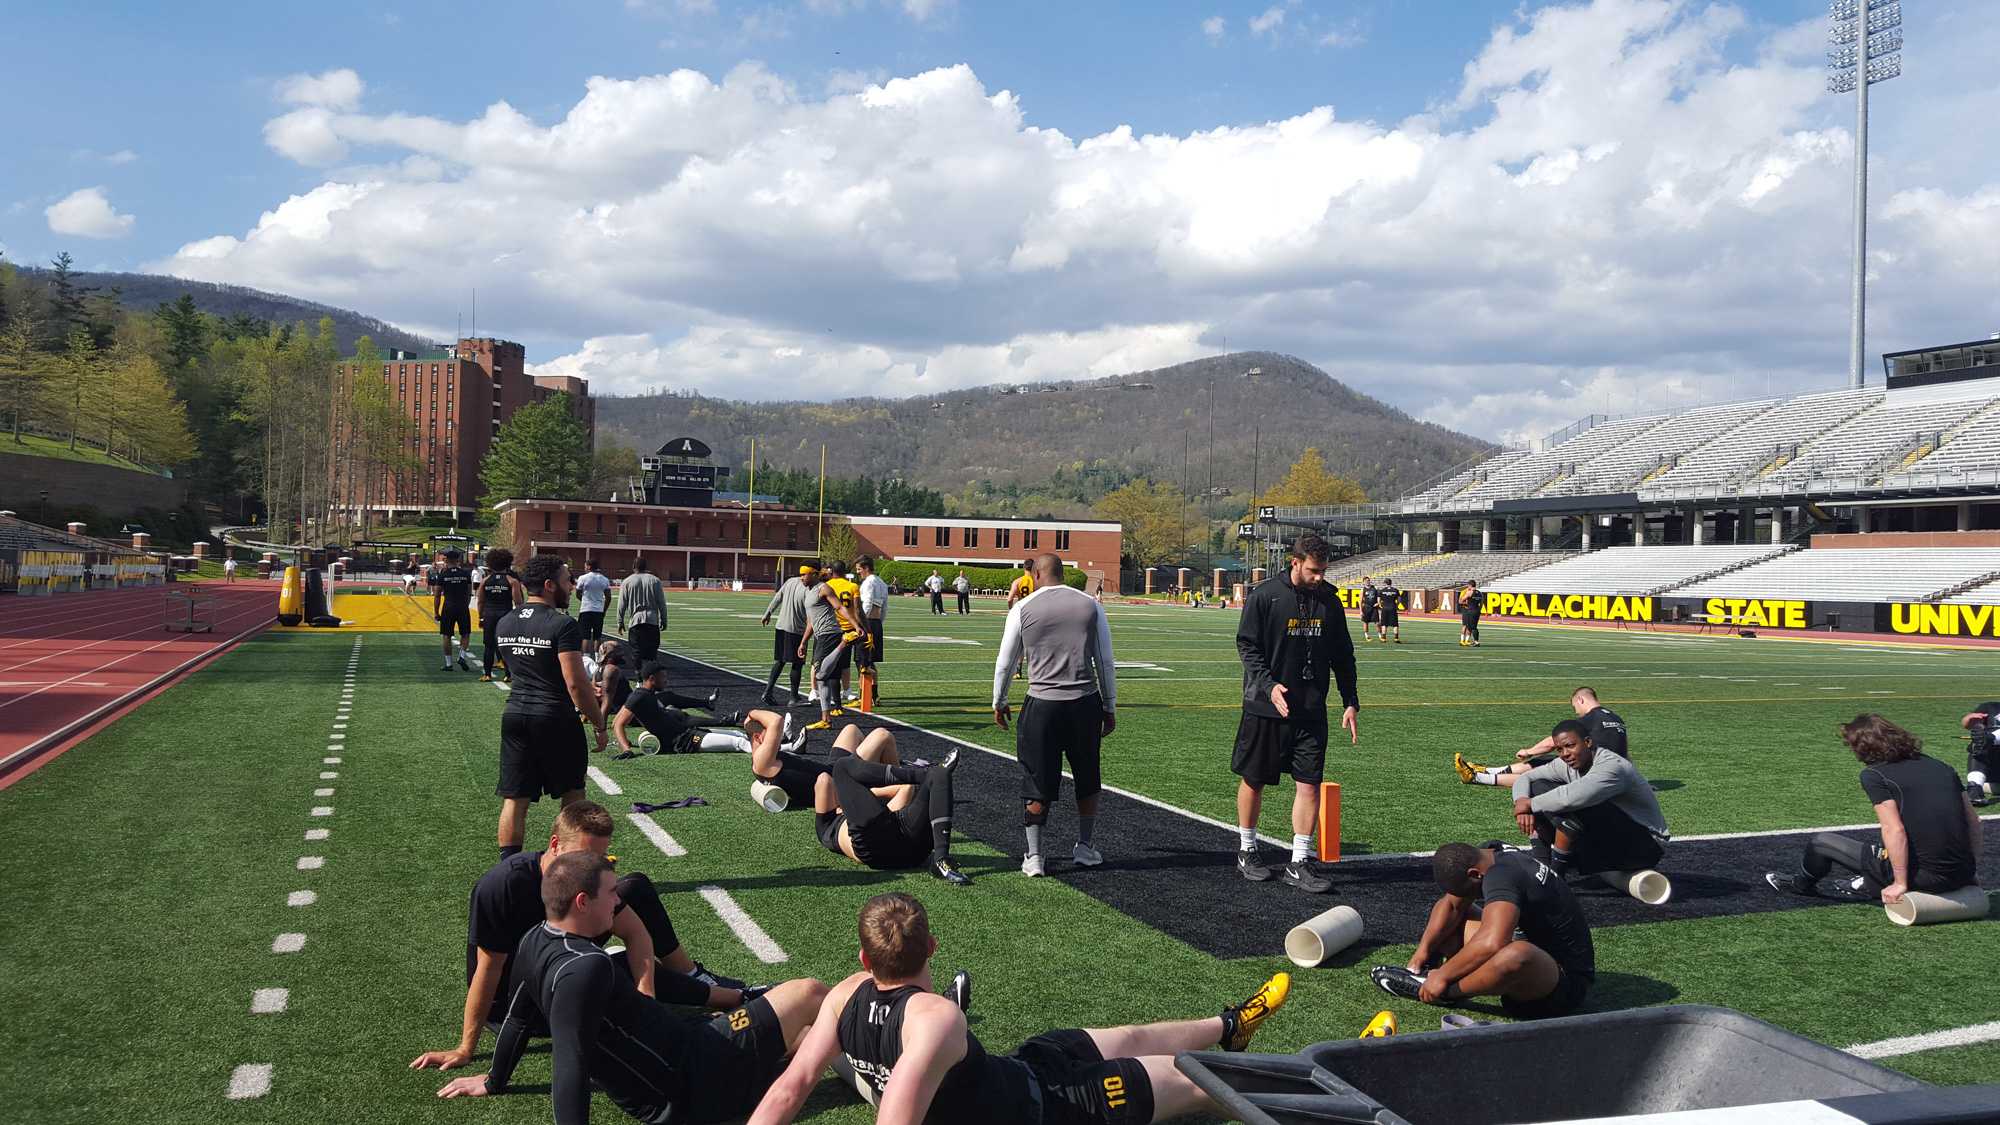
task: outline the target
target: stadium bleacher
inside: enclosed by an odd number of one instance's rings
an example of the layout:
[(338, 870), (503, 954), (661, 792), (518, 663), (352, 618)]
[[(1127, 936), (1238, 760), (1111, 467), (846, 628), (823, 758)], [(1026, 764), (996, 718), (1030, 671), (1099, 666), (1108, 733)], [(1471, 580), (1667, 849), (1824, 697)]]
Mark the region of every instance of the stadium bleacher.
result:
[(1427, 561), (1420, 561), (1392, 573), (1398, 585), (1407, 589), (1431, 589), (1454, 588), (1475, 580), (1483, 583), (1575, 557), (1575, 552), (1470, 551), (1429, 556)]
[[(1761, 598), (1851, 602), (1920, 601), (1931, 599), (1954, 587), (2000, 573), (2000, 548), (1901, 548), (1815, 549), (1792, 552), (1750, 567), (1675, 589), (1675, 596), (1695, 598)], [(1991, 605), (1995, 602), (1955, 597), (1947, 600)], [(2000, 590), (1984, 595), (2000, 602)]]
[(1792, 398), (1716, 437), (1700, 449), (1691, 452), (1674, 468), (1651, 481), (1640, 491), (1691, 494), (1714, 491), (1763, 468), (1778, 459), (1780, 451), (1806, 442), (1877, 404), (1885, 397), (1882, 390), (1875, 388), (1810, 394)]
[(1532, 495), (1573, 472), (1577, 466), (1615, 447), (1618, 443), (1643, 433), (1668, 420), (1668, 416), (1654, 415), (1645, 417), (1612, 420), (1600, 423), (1544, 449), (1515, 459), (1489, 473), (1486, 479), (1452, 498), (1452, 502), (1487, 501)]
[(1744, 566), (1797, 550), (1787, 546), (1757, 545), (1720, 545), (1693, 547), (1658, 546), (1615, 547), (1562, 558), (1558, 561), (1497, 580), (1489, 588), (1495, 592), (1515, 593), (1641, 595), (1660, 593), (1721, 571)]
[(1703, 445), (1777, 405), (1775, 399), (1694, 409), (1671, 418), (1634, 439), (1618, 443), (1600, 455), (1580, 465), (1575, 474), (1544, 492), (1549, 495), (1570, 495), (1627, 490), (1640, 485), (1648, 477), (1664, 475), (1661, 468), (1671, 469), (1690, 456), (1698, 456)]
[(1798, 456), (1763, 474), (1756, 483), (1795, 484), (1814, 477), (1859, 476), (1861, 485), (1874, 485), (1888, 472), (1907, 468), (1905, 463), (1883, 464), (1885, 458), (1906, 457), (1937, 446), (1939, 436), (1954, 430), (1974, 416), (2000, 403), (2000, 399), (1982, 396), (1941, 401), (1891, 399), (1863, 412), (1802, 447)]

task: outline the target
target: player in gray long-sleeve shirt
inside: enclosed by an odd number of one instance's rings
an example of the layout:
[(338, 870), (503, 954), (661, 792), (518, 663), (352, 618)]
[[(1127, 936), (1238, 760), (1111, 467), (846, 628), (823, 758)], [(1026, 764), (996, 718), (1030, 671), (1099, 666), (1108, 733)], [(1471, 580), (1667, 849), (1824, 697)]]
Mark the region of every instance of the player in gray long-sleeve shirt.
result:
[(1022, 872), (1034, 877), (1046, 873), (1040, 844), (1049, 806), (1059, 798), (1064, 757), (1070, 763), (1079, 815), (1079, 833), (1072, 860), (1080, 866), (1097, 866), (1104, 858), (1091, 842), (1101, 788), (1100, 743), (1115, 727), (1116, 682), (1109, 627), (1102, 606), (1092, 597), (1064, 584), (1060, 557), (1045, 553), (1030, 561), (1035, 590), (1010, 609), (994, 673), (993, 713), (997, 726), (1009, 727), (1009, 686), (1025, 649), (1029, 687), (1016, 730), (1018, 758), (1022, 766), (1027, 846)]
[(774, 692), (778, 674), (787, 663), (791, 666), (790, 681), (791, 702), (797, 703), (804, 659), (800, 652), (807, 625), (807, 603), (810, 586), (818, 581), (818, 568), (814, 565), (802, 565), (798, 576), (789, 578), (778, 587), (767, 607), (761, 623), (769, 626), (775, 613), (778, 622), (775, 632), (772, 669), (759, 702), (775, 706)]
[(1550, 737), (1560, 758), (1516, 777), (1513, 786), (1515, 815), (1523, 831), (1536, 836), (1536, 855), (1561, 873), (1573, 870), (1582, 874), (1649, 869), (1656, 866), (1671, 835), (1650, 784), (1624, 756), (1597, 752), (1582, 721), (1571, 719), (1556, 724)]

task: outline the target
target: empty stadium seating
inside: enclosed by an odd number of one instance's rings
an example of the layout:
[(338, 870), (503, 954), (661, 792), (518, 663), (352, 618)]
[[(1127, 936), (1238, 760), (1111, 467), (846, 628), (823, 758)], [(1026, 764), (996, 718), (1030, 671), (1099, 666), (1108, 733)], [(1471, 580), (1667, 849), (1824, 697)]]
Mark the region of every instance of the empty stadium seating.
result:
[(1755, 597), (1817, 601), (1878, 602), (1891, 601), (1921, 601), (1986, 575), (2000, 574), (2000, 549), (1972, 548), (1838, 548), (1799, 551), (1672, 591), (1676, 597)]
[(1528, 496), (1563, 478), (1576, 467), (1622, 442), (1668, 421), (1669, 416), (1654, 415), (1640, 418), (1619, 419), (1601, 423), (1542, 450), (1518, 457), (1494, 469), (1483, 482), (1476, 484), (1450, 499), (1454, 502), (1494, 500)]
[(1802, 447), (1798, 456), (1763, 474), (1756, 484), (1794, 484), (1815, 478), (1857, 477), (1858, 486), (1873, 486), (1886, 472), (1904, 469), (1905, 464), (1884, 461), (1919, 452), (1924, 441), (1935, 445), (1938, 438), (1999, 401), (1989, 397), (1935, 401), (1897, 397), (1881, 402)]
[(1695, 547), (1654, 546), (1610, 548), (1578, 555), (1494, 581), (1489, 588), (1498, 592), (1527, 593), (1566, 593), (1636, 595), (1658, 593), (1716, 572), (1784, 554), (1794, 548), (1763, 545), (1720, 545)]
[(1399, 569), (1392, 574), (1398, 585), (1405, 589), (1434, 589), (1455, 588), (1473, 580), (1483, 583), (1574, 557), (1574, 552), (1467, 551), (1431, 556), (1429, 560)]
[(1575, 474), (1543, 492), (1547, 495), (1573, 495), (1634, 489), (1650, 476), (1665, 476), (1661, 466), (1670, 469), (1696, 455), (1706, 443), (1777, 405), (1776, 399), (1693, 409), (1673, 417), (1631, 440), (1618, 443), (1578, 467)]

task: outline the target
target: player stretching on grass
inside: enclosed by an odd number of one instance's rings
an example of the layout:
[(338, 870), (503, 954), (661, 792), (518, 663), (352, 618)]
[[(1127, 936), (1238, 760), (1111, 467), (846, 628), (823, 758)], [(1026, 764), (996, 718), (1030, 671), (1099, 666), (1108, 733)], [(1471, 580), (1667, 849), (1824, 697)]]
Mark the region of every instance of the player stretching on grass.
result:
[[(710, 745), (702, 725), (685, 713), (693, 708), (714, 713), (719, 693), (713, 692), (703, 698), (672, 692), (666, 687), (668, 667), (664, 662), (656, 661), (639, 668), (637, 686), (631, 690), (614, 714), (611, 733), (621, 752), (616, 756), (621, 759), (639, 756), (628, 739), (627, 731), (635, 723), (655, 737), (660, 754), (681, 754), (709, 750), (740, 750), (734, 739)], [(720, 718), (719, 723), (733, 728), (743, 720), (741, 714)]]
[(1834, 833), (1819, 833), (1808, 842), (1800, 871), (1792, 874), (1767, 873), (1765, 879), (1776, 889), (1808, 897), (1819, 895), (1818, 884), (1837, 867), (1850, 874), (1839, 897), (1880, 899), (1884, 904), (1899, 902), (1907, 891), (1947, 893), (1976, 884), (1982, 825), (1956, 772), (1941, 761), (1923, 755), (1918, 737), (1876, 714), (1863, 714), (1839, 728), (1841, 737), (1863, 766), (1859, 779), (1880, 824), (1880, 846)]
[(1562, 875), (1644, 870), (1656, 867), (1671, 836), (1651, 785), (1624, 756), (1597, 751), (1583, 722), (1572, 718), (1556, 724), (1551, 736), (1558, 758), (1513, 778), (1514, 811), (1520, 830), (1535, 837), (1535, 854)]
[[(517, 854), (499, 862), (479, 879), (471, 894), (466, 951), (467, 985), (460, 1042), (452, 1049), (424, 1052), (410, 1064), (412, 1068), (454, 1069), (466, 1064), (475, 1052), (483, 1027), (498, 1028), (511, 998), (514, 968), (512, 957), (523, 936), (543, 919), (540, 891), (544, 874), (559, 856), (578, 851), (606, 854), (615, 824), (609, 812), (595, 802), (579, 801), (563, 809), (557, 816), (545, 852)], [(736, 1007), (746, 999), (743, 982), (708, 973), (682, 946), (655, 887), (644, 874), (628, 873), (616, 881), (621, 904), (609, 931), (624, 941), (623, 961), (641, 991), (669, 1003), (718, 1008)]]
[(1473, 996), (1497, 995), (1506, 1014), (1519, 1020), (1568, 1015), (1580, 1006), (1595, 977), (1594, 947), (1588, 924), (1567, 882), (1545, 864), (1526, 853), (1506, 849), (1496, 841), (1479, 848), (1463, 843), (1446, 844), (1433, 855), (1433, 876), (1445, 893), (1432, 908), (1426, 929), (1406, 967), (1376, 966), (1370, 973), (1376, 985), (1393, 995), (1430, 1004), (1455, 1004)]
[(1325, 765), (1330, 679), (1344, 706), (1341, 726), (1358, 745), (1358, 702), (1354, 650), (1335, 590), (1322, 581), (1330, 549), (1322, 538), (1308, 532), (1294, 543), (1288, 570), (1261, 583), (1246, 597), (1235, 642), (1243, 665), (1243, 703), (1231, 766), (1239, 778), (1237, 805), (1240, 840), (1238, 871), (1248, 881), (1268, 881), (1273, 873), (1259, 858), (1256, 831), (1264, 790), (1289, 772), (1295, 784), (1292, 814), (1293, 837), (1290, 861), (1283, 869), (1283, 881), (1315, 895), (1331, 890), (1331, 882), (1312, 870), (1310, 857)]
[(605, 746), (607, 724), (582, 662), (579, 626), (557, 606), (567, 604), (571, 589), (568, 568), (560, 556), (545, 553), (529, 559), (520, 572), (529, 601), (500, 620), (496, 638), (513, 683), (501, 720), (501, 761), (497, 795), (503, 799), (497, 840), (502, 859), (521, 850), (528, 807), (544, 795), (556, 795), (565, 806), (583, 798), (588, 753), (578, 715), (596, 731), (598, 751)]
[(542, 878), (541, 897), (547, 919), (527, 932), (515, 953), (517, 986), (495, 1050), (491, 1073), (454, 1080), (438, 1092), (441, 1097), (503, 1094), (529, 1037), (539, 1024), (550, 1029), (551, 1091), (556, 1125), (587, 1124), (593, 1088), (603, 1090), (618, 1107), (641, 1122), (722, 1122), (747, 1114), (784, 1067), (826, 993), (825, 984), (811, 978), (788, 981), (729, 1012), (711, 1018), (683, 1015), (647, 996), (596, 939), (612, 927), (620, 903), (615, 872), (603, 855), (582, 851), (557, 857)]
[(1985, 807), (1993, 803), (1995, 780), (2000, 777), (2000, 752), (1996, 752), (1996, 734), (2000, 731), (2000, 701), (1978, 704), (1975, 710), (1964, 717), (1961, 725), (1970, 733), (1965, 779), (1967, 797), (1975, 807)]
[[(1607, 751), (1629, 760), (1627, 727), (1621, 717), (1601, 704), (1593, 687), (1581, 686), (1573, 690), (1570, 700), (1573, 712), (1584, 726), (1589, 743), (1598, 751)], [(1466, 759), (1462, 753), (1454, 753), (1454, 768), (1463, 783), (1509, 787), (1513, 777), (1556, 760), (1554, 735), (1516, 752), (1516, 762), (1497, 767), (1482, 766)]]
[(949, 855), (953, 811), (952, 774), (959, 754), (955, 748), (938, 764), (927, 767), (882, 764), (851, 757), (837, 759), (815, 783), (814, 800), (816, 838), (830, 851), (876, 870), (906, 870), (923, 866), (936, 878), (958, 887), (971, 882), (952, 862)]
[[(849, 610), (841, 587), (853, 588), (851, 583), (831, 577), (840, 573), (841, 564), (835, 561), (822, 569), (822, 580), (807, 589), (806, 606), (813, 648), (813, 678), (820, 717), (809, 729), (830, 729), (832, 718), (845, 713), (841, 703), (841, 681), (847, 667), (850, 644), (863, 641), (867, 634), (857, 610)], [(801, 637), (799, 652), (804, 658), (807, 639)], [(858, 588), (855, 595), (858, 606)]]
[(750, 1125), (784, 1125), (792, 1120), (837, 1054), (872, 1091), (879, 1123), (895, 1125), (935, 1122), (956, 1125), (1139, 1125), (1198, 1112), (1221, 1115), (1225, 1112), (1174, 1065), (1174, 1054), (1217, 1046), (1242, 1051), (1265, 1019), (1285, 1003), (1290, 976), (1278, 973), (1247, 1000), (1204, 1019), (1104, 1029), (1050, 1031), (1028, 1040), (1011, 1056), (991, 1056), (969, 1030), (961, 1003), (934, 991), (931, 961), (938, 947), (922, 905), (911, 895), (890, 892), (868, 900), (859, 914), (860, 958), (863, 969), (829, 991), (796, 1057), (760, 1103)]

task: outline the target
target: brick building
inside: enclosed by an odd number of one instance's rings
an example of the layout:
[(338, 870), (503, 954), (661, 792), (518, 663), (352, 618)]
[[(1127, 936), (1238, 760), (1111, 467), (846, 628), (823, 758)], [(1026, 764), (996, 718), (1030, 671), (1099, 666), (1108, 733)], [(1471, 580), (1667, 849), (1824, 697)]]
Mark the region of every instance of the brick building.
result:
[[(815, 513), (758, 508), (752, 513), (741, 507), (694, 507), (511, 498), (496, 505), (500, 523), (493, 544), (513, 549), (519, 559), (544, 552), (562, 553), (576, 569), (588, 558), (598, 559), (608, 575), (623, 576), (642, 553), (662, 579), (677, 583), (707, 578), (767, 587), (794, 572), (799, 560), (817, 557), (819, 517)], [(1099, 521), (985, 520), (887, 516), (848, 518), (864, 553), (895, 560), (945, 565), (1012, 565), (1035, 553), (1054, 551), (1066, 564), (1103, 578), (1105, 592), (1117, 591), (1122, 537), (1121, 524)]]
[[(490, 338), (468, 338), (436, 353), (393, 352), (381, 365), (380, 376), (415, 427), (404, 447), (419, 463), (414, 475), (388, 484), (386, 500), (371, 500), (368, 505), (393, 516), (411, 514), (474, 515), (482, 492), (478, 470), (500, 427), (521, 407), (540, 402), (557, 393), (569, 393), (574, 413), (594, 435), (594, 408), (587, 381), (572, 377), (530, 377), (525, 371), (525, 351), (521, 344)], [(342, 391), (367, 374), (351, 359), (335, 366), (335, 380)], [(335, 497), (336, 506), (358, 512), (366, 498), (350, 494)]]

